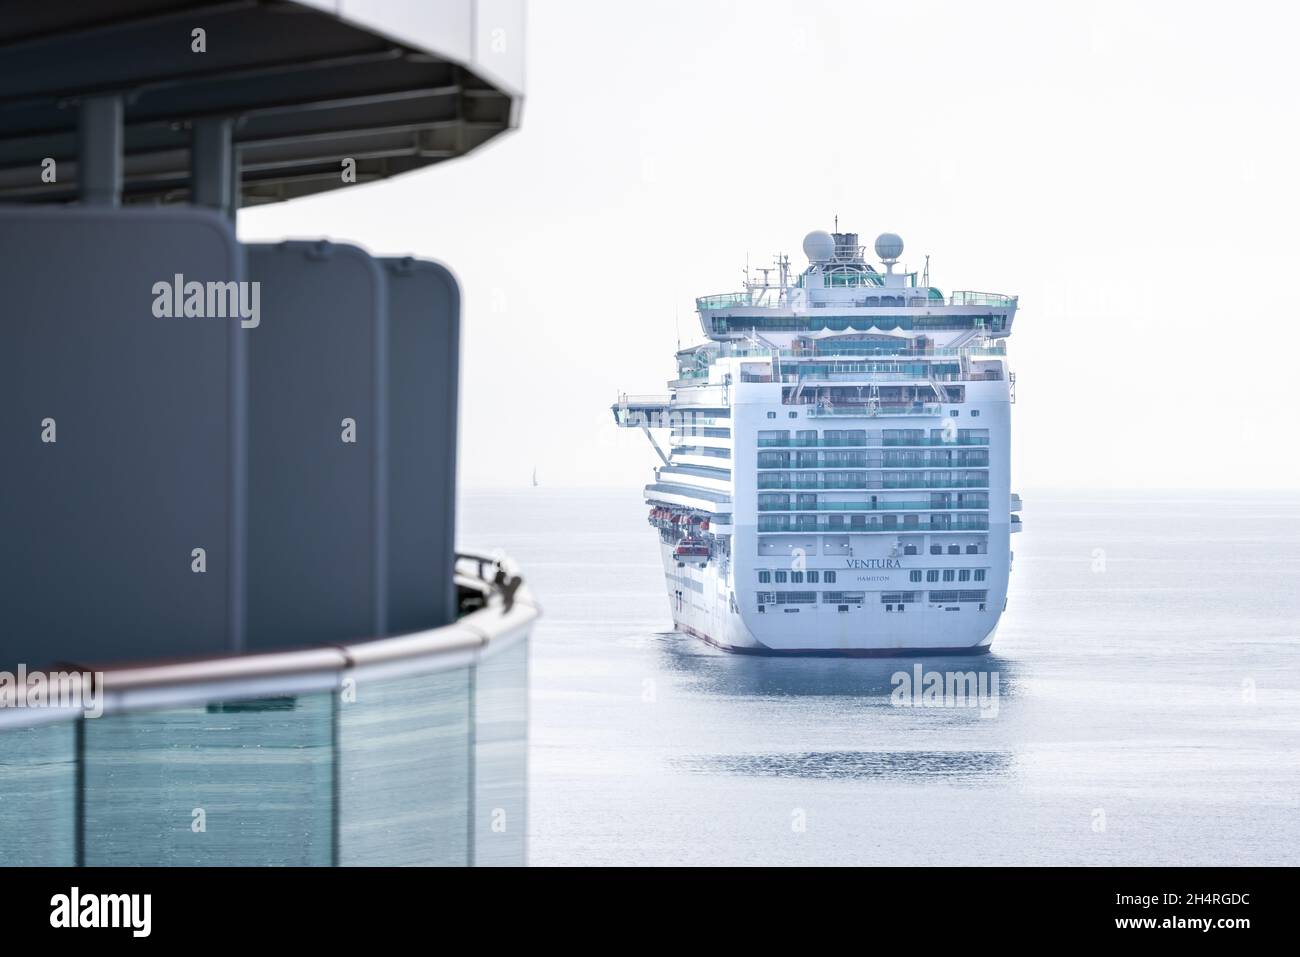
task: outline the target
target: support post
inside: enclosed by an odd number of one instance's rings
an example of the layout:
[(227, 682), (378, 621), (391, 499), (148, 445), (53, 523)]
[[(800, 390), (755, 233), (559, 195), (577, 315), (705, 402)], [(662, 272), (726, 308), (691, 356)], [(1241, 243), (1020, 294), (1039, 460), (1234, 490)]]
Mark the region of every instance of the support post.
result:
[(123, 107), (120, 95), (86, 97), (79, 105), (78, 132), (78, 174), (80, 198), (83, 205), (120, 206), (123, 182)]
[(236, 146), (232, 146), (230, 150), (230, 178), (228, 216), (233, 226), (236, 220), (242, 204), (240, 149)]
[(191, 160), (192, 204), (217, 210), (233, 218), (232, 189), (235, 161), (232, 136), (233, 124), (229, 118), (206, 118), (193, 121), (191, 133)]

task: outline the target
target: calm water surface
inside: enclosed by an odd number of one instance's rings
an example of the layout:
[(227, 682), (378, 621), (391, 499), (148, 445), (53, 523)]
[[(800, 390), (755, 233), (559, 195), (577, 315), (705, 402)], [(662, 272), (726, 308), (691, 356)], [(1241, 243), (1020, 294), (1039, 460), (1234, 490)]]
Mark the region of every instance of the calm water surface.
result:
[(1025, 532), (1012, 538), (1016, 555), (1009, 604), (989, 658), (919, 659), (926, 670), (997, 672), (1000, 692), (996, 717), (972, 710), (893, 707), (891, 674), (912, 668), (913, 660), (768, 659), (732, 656), (672, 632), (660, 562), (638, 490), (599, 491), (540, 489), (462, 495), (460, 540), (466, 547), (500, 548), (517, 560), (545, 611), (532, 646), (530, 857), (532, 864), (1300, 864), (1300, 495), (1292, 493), (1038, 493), (1025, 495)]

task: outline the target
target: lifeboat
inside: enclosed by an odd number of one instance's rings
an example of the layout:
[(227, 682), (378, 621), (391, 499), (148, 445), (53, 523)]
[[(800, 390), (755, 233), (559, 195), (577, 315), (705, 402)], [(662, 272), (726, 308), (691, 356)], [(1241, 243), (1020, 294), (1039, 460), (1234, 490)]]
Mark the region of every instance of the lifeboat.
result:
[(694, 562), (702, 565), (706, 563), (710, 556), (710, 548), (707, 543), (699, 539), (685, 538), (674, 548), (674, 556), (680, 562)]

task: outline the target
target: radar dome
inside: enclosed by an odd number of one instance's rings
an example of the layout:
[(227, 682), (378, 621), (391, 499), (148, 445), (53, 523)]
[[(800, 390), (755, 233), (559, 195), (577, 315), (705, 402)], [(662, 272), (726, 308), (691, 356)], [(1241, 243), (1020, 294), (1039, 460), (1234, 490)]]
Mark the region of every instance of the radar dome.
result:
[(897, 234), (889, 233), (883, 233), (875, 239), (874, 248), (877, 255), (883, 262), (891, 262), (898, 259), (902, 254), (904, 246), (902, 239)]
[(802, 248), (810, 262), (825, 262), (833, 258), (836, 246), (834, 238), (826, 231), (816, 230), (807, 234), (803, 241)]

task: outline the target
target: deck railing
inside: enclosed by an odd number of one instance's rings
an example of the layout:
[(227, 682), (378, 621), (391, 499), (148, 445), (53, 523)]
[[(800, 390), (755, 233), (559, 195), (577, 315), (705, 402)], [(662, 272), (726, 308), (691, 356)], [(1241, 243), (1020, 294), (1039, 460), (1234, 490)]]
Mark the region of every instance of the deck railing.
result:
[(83, 707), (0, 707), (0, 835), (8, 865), (457, 865), (525, 863), (528, 635), (539, 612), (528, 591), (503, 561), (481, 556), (458, 556), (457, 582), (466, 614), (448, 626), (395, 637), (284, 652), (103, 668), (93, 674), (102, 715), (89, 717)]
[[(947, 299), (910, 294), (906, 288), (896, 290), (872, 284), (855, 287), (836, 285), (828, 288), (870, 288), (878, 294), (875, 302), (867, 301), (849, 304), (855, 307), (908, 308), (928, 308), (948, 306), (990, 306), (998, 308), (1009, 308), (1017, 303), (1019, 297), (1008, 295), (965, 290), (953, 292)], [(768, 288), (752, 292), (736, 292), (696, 297), (697, 310), (714, 311), (732, 308), (791, 308), (790, 300), (770, 295), (779, 291)], [(818, 300), (815, 305), (828, 305)]]
[(989, 438), (955, 436), (951, 440), (940, 437), (927, 437), (915, 439), (897, 439), (893, 438), (875, 439), (870, 443), (841, 440), (785, 439), (757, 439), (758, 448), (804, 448), (861, 449), (905, 447), (974, 446), (985, 446), (989, 444)]

